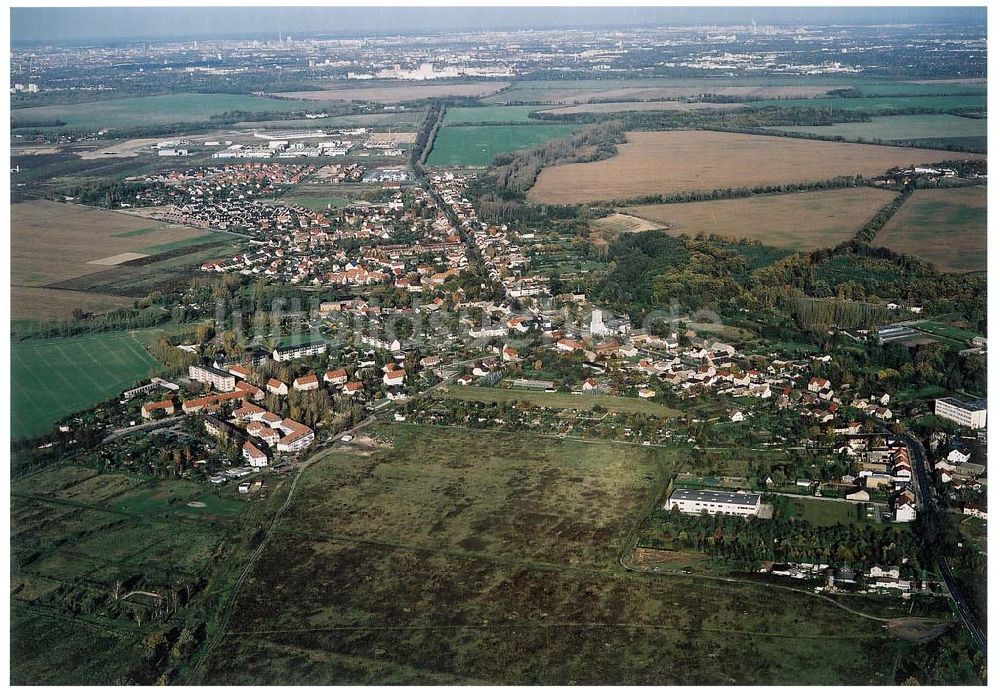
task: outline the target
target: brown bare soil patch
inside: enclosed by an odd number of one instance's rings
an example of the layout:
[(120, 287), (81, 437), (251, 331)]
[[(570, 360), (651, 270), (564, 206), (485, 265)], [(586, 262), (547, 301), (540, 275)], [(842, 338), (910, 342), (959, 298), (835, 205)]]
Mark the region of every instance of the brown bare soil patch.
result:
[(943, 634), (954, 623), (947, 621), (942, 621), (930, 618), (907, 617), (890, 619), (887, 624), (890, 632), (894, 637), (908, 641), (917, 642), (927, 641)]
[(84, 160), (91, 160), (122, 157), (134, 157), (139, 155), (141, 151), (167, 139), (160, 136), (160, 138), (149, 138), (133, 139), (106, 145), (91, 150), (77, 150), (76, 153)]
[(392, 103), (429, 98), (449, 96), (459, 96), (478, 97), (490, 95), (510, 85), (506, 82), (477, 82), (467, 83), (419, 85), (409, 84), (397, 84), (367, 87), (351, 87), (347, 86), (318, 91), (293, 92), (281, 93), (274, 95), (280, 97), (318, 101), (371, 101)]
[(653, 228), (661, 228), (673, 235), (711, 234), (734, 239), (750, 238), (767, 245), (799, 251), (832, 246), (851, 238), (860, 227), (895, 196), (894, 192), (873, 188), (856, 188), (715, 201), (662, 205), (637, 206), (626, 209), (629, 214), (651, 221)]
[[(651, 194), (747, 187), (825, 180), (840, 175), (877, 175), (894, 166), (938, 162), (956, 155), (941, 151), (843, 143), (719, 132), (694, 131), (638, 132), (628, 133), (628, 142), (619, 146), (619, 155), (598, 162), (566, 164), (544, 169), (529, 194), (530, 200), (552, 204), (582, 203), (629, 198)], [(963, 158), (980, 159), (982, 155), (962, 154)]]

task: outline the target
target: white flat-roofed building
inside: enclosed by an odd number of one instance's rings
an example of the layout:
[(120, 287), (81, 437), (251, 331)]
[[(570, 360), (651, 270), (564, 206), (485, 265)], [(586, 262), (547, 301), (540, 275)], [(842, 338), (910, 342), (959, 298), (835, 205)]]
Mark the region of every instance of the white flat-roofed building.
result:
[(935, 415), (954, 422), (971, 429), (982, 429), (986, 427), (986, 417), (987, 403), (985, 399), (965, 402), (958, 399), (949, 397), (935, 400)]
[(676, 506), (680, 512), (688, 514), (700, 514), (704, 512), (711, 514), (723, 513), (728, 515), (751, 516), (758, 514), (761, 506), (760, 495), (755, 493), (731, 492), (708, 490), (677, 489), (672, 493), (664, 508), (669, 511)]

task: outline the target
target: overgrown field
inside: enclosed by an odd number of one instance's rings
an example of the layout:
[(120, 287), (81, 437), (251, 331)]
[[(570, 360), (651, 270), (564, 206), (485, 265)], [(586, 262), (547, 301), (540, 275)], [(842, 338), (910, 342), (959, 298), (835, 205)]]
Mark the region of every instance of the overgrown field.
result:
[[(894, 166), (938, 162), (956, 155), (940, 151), (830, 142), (719, 132), (691, 131), (639, 132), (628, 133), (628, 142), (620, 146), (618, 155), (602, 161), (561, 165), (543, 169), (528, 197), (538, 202), (560, 204), (626, 199), (644, 195), (785, 184), (826, 180), (839, 175), (877, 175)], [(962, 158), (979, 159), (982, 155), (968, 154)]]
[(123, 128), (165, 125), (177, 123), (198, 123), (210, 121), (211, 117), (228, 111), (265, 112), (273, 111), (284, 112), (314, 109), (316, 105), (300, 101), (234, 94), (173, 94), (168, 96), (135, 97), (76, 104), (41, 106), (12, 110), (12, 126), (17, 127), (18, 122), (32, 122), (58, 120), (66, 124), (54, 129), (67, 128), (97, 130), (103, 128)]
[(129, 386), (148, 377), (159, 364), (146, 350), (142, 338), (148, 337), (149, 333), (126, 333), (122, 332), (96, 336), (14, 342), (11, 346), (11, 364), (12, 434), (14, 438), (45, 434), (59, 419), (113, 396)]
[(625, 572), (616, 562), (636, 527), (656, 502), (671, 464), (666, 452), (448, 429), (395, 426), (381, 430), (395, 445), (366, 457), (333, 454), (306, 473), (296, 499), (240, 595), (229, 632), (202, 668), (200, 682), (221, 684), (454, 684), (637, 684), (890, 683), (898, 646), (880, 626), (808, 596), (789, 593), (777, 600), (772, 589)]
[(672, 235), (713, 234), (734, 239), (749, 238), (770, 246), (800, 251), (833, 246), (848, 239), (883, 206), (894, 198), (894, 192), (872, 188), (850, 188), (821, 191), (714, 201), (660, 205), (638, 206), (625, 209), (629, 214), (652, 221)]
[(440, 390), (435, 393), (436, 397), (451, 399), (471, 400), (489, 403), (500, 403), (523, 402), (542, 407), (556, 409), (589, 410), (595, 406), (599, 406), (611, 412), (628, 413), (638, 413), (652, 416), (673, 417), (680, 413), (663, 405), (639, 399), (597, 394), (593, 395), (537, 391), (469, 386), (450, 386), (445, 390)]
[(531, 148), (544, 143), (570, 134), (577, 126), (571, 125), (504, 125), (502, 126), (450, 126), (441, 128), (435, 139), (433, 148), (427, 162), (428, 166), (460, 166), (483, 167), (489, 164), (496, 155), (512, 151)]
[(773, 129), (785, 132), (820, 135), (826, 137), (838, 137), (850, 140), (875, 140), (919, 144), (929, 141), (936, 141), (945, 144), (965, 145), (985, 144), (987, 119), (975, 119), (946, 114), (923, 114), (919, 115), (875, 117), (869, 122), (843, 123), (826, 126), (785, 126)]
[(169, 646), (184, 625), (200, 636), (207, 617), (202, 613), (207, 587), (225, 577), (225, 558), (242, 534), (236, 524), (248, 505), (232, 498), (225, 509), (216, 504), (211, 514), (190, 514), (189, 501), (205, 499), (204, 485), (182, 480), (149, 480), (133, 475), (103, 473), (80, 465), (52, 466), (11, 482), (11, 680), (13, 684), (54, 685), (110, 685), (134, 682), (143, 672), (143, 661), (166, 634)]
[(911, 197), (876, 236), (875, 243), (901, 253), (915, 255), (930, 261), (940, 270), (958, 272), (985, 271), (987, 254), (987, 190), (984, 185), (964, 188), (915, 191)]

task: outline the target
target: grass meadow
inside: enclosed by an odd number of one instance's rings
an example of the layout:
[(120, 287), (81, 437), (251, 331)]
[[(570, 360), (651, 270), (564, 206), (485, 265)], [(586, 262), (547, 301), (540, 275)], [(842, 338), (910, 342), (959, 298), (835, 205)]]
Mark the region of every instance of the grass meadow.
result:
[(529, 149), (552, 140), (569, 135), (578, 126), (572, 125), (504, 125), (502, 126), (450, 126), (441, 128), (437, 134), (433, 148), (427, 161), (427, 166), (455, 166), (486, 167), (496, 155), (523, 149)]

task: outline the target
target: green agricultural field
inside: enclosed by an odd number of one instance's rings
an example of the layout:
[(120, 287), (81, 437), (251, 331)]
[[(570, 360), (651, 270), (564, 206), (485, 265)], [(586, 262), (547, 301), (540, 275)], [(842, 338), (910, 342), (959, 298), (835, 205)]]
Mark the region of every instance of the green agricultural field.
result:
[(443, 125), (452, 125), (459, 124), (476, 125), (486, 123), (519, 123), (538, 124), (539, 120), (530, 118), (529, 114), (541, 109), (537, 106), (489, 106), (485, 107), (452, 107), (447, 109)]
[(220, 241), (220, 235), (214, 232), (204, 235), (143, 248), (139, 252), (151, 255), (161, 254), (189, 247)]
[(962, 95), (986, 95), (986, 83), (971, 84), (943, 82), (918, 83), (910, 82), (861, 82), (851, 84), (865, 96), (893, 96)]
[(219, 684), (401, 684), (406, 683), (527, 684), (891, 684), (894, 660), (904, 648), (881, 624), (855, 616), (814, 597), (752, 585), (728, 584), (624, 570), (618, 562), (665, 487), (665, 477), (675, 466), (665, 451), (541, 439), (525, 435), (411, 426), (390, 426), (375, 435), (392, 443), (366, 456), (333, 454), (305, 472), (291, 506), (236, 600), (232, 622), (192, 682)]
[(820, 135), (827, 137), (840, 137), (848, 140), (911, 141), (921, 141), (921, 145), (928, 140), (943, 140), (977, 138), (985, 141), (987, 123), (985, 119), (974, 119), (946, 114), (917, 115), (876, 117), (865, 123), (844, 123), (827, 126), (786, 126), (773, 129), (783, 132)]
[(934, 264), (939, 270), (955, 272), (985, 271), (987, 244), (987, 190), (984, 185), (964, 188), (923, 190), (915, 191), (902, 207), (877, 234), (874, 243), (898, 252), (918, 256)]
[(639, 399), (597, 394), (593, 395), (511, 389), (506, 389), (470, 386), (450, 386), (435, 393), (436, 397), (449, 399), (470, 400), (488, 403), (526, 402), (537, 406), (558, 409), (588, 410), (598, 405), (612, 412), (627, 413), (638, 413), (646, 415), (664, 417), (676, 417), (680, 412), (663, 405)]
[(842, 110), (870, 110), (874, 111), (921, 108), (943, 112), (959, 109), (975, 109), (986, 110), (986, 96), (968, 95), (970, 96), (919, 96), (885, 97), (834, 98), (784, 99), (767, 100), (752, 102), (751, 106), (759, 107), (772, 106), (818, 108), (828, 108)]
[(57, 119), (67, 125), (56, 128), (81, 129), (122, 128), (165, 125), (177, 123), (196, 123), (209, 122), (212, 116), (229, 111), (262, 112), (274, 111), (285, 112), (320, 109), (323, 105), (312, 102), (232, 94), (176, 94), (174, 95), (115, 99), (88, 103), (32, 107), (12, 110), (12, 127), (16, 128), (19, 122), (40, 121)]
[(457, 166), (486, 167), (496, 155), (517, 150), (527, 149), (570, 134), (578, 126), (572, 125), (511, 125), (509, 126), (454, 126), (444, 127), (439, 130), (435, 139), (433, 148), (427, 162), (428, 166)]
[(16, 342), (11, 345), (12, 413), (11, 425), (13, 438), (43, 435), (60, 419), (113, 396), (135, 383), (147, 378), (159, 365), (146, 350), (139, 337), (146, 333), (111, 333), (98, 336)]

